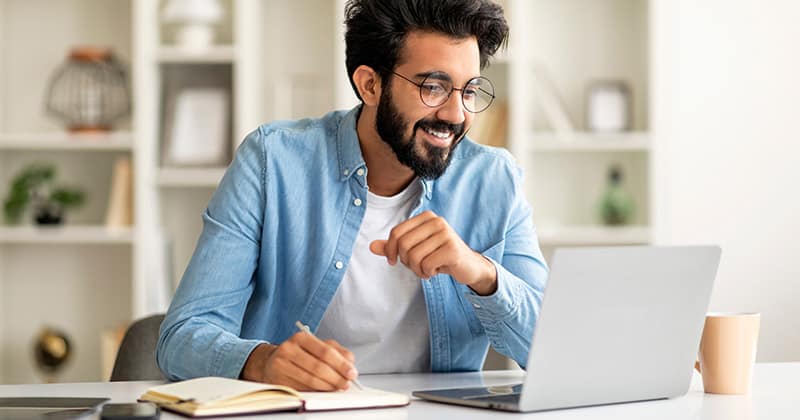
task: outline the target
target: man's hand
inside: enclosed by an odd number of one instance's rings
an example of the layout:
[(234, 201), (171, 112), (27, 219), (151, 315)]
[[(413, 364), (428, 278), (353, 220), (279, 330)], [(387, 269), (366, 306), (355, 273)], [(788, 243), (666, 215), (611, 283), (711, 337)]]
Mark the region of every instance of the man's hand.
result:
[(377, 255), (385, 256), (390, 265), (395, 265), (398, 259), (418, 276), (425, 279), (441, 273), (450, 275), (457, 281), (468, 286), (480, 295), (488, 295), (495, 292), (497, 284), (495, 265), (481, 255), (469, 248), (445, 220), (431, 211), (427, 211), (403, 222), (392, 229), (388, 240), (375, 240), (370, 245), (370, 251)]
[(353, 364), (354, 360), (353, 354), (334, 340), (323, 341), (308, 333), (298, 332), (280, 345), (261, 344), (254, 349), (245, 364), (240, 377), (246, 380), (274, 384), (286, 385), (300, 391), (331, 391), (348, 389), (350, 381), (357, 378), (358, 373)]

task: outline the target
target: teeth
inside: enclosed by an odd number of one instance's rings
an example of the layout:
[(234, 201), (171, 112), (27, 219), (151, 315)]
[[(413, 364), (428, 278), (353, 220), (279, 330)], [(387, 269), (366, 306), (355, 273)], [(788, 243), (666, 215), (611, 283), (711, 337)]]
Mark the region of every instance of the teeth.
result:
[(451, 135), (450, 131), (435, 131), (431, 129), (425, 128), (424, 130), (428, 133), (438, 138), (442, 139), (446, 139), (450, 137)]

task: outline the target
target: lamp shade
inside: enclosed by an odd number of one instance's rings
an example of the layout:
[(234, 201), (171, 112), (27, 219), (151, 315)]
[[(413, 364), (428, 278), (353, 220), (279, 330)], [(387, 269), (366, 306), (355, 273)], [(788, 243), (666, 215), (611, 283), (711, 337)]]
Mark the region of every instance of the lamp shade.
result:
[(162, 17), (165, 22), (207, 23), (216, 23), (222, 19), (224, 14), (223, 10), (218, 0), (169, 0), (164, 8)]

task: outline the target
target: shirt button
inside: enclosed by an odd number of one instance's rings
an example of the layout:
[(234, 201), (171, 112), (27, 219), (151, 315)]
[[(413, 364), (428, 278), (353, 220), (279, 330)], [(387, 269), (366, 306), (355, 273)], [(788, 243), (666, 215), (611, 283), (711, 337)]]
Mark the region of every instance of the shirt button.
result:
[(473, 303), (473, 307), (479, 309), (482, 307), (479, 304), (475, 303)]
[(362, 200), (360, 198), (356, 198), (353, 202), (355, 206), (361, 206), (362, 204)]
[(345, 176), (349, 175), (349, 170), (345, 169), (343, 172), (343, 173)]
[(337, 261), (335, 264), (336, 269), (342, 269), (343, 267), (343, 263), (341, 261)]
[(361, 168), (359, 168), (356, 173), (357, 173), (358, 176), (363, 176), (364, 174), (364, 170)]

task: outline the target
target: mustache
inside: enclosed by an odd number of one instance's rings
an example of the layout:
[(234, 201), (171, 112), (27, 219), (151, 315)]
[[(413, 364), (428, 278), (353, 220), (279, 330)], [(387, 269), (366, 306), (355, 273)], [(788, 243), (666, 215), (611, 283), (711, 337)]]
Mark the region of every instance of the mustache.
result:
[(425, 128), (436, 131), (443, 131), (447, 130), (453, 132), (455, 139), (460, 139), (464, 133), (464, 124), (452, 124), (445, 121), (439, 120), (421, 120), (415, 124), (415, 129), (420, 128), (425, 129)]

